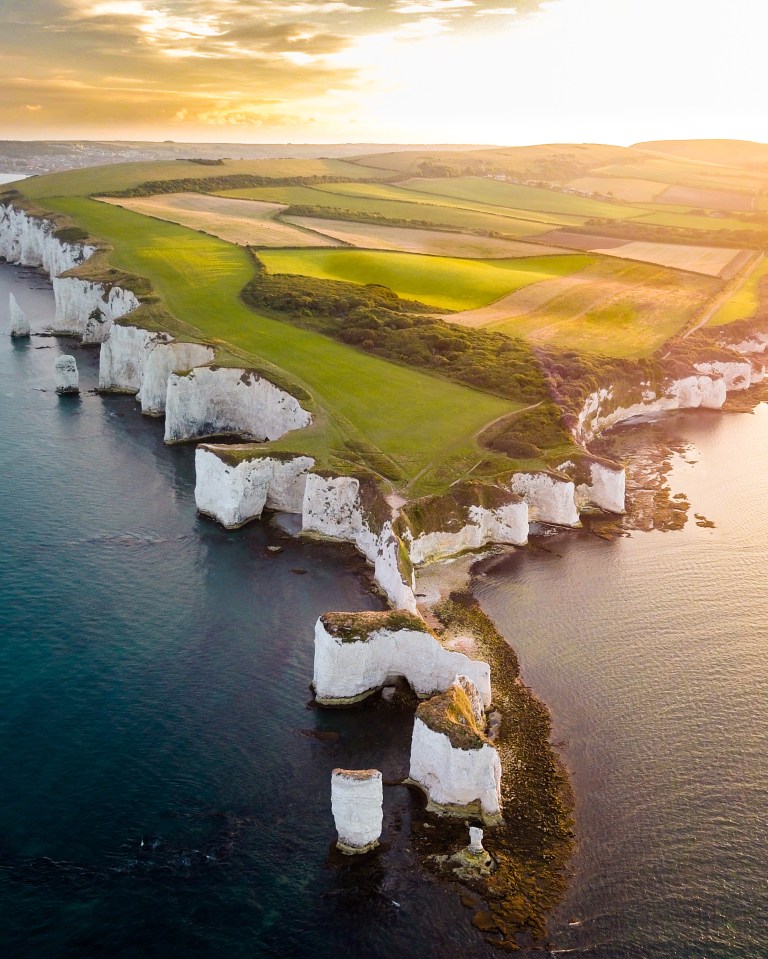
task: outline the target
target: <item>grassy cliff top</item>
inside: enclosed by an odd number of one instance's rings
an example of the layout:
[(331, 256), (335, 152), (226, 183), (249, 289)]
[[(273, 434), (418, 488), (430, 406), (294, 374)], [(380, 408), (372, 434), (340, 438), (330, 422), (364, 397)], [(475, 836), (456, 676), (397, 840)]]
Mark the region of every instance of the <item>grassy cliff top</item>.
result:
[(430, 630), (421, 618), (413, 614), (400, 610), (392, 611), (370, 611), (353, 613), (329, 612), (322, 615), (320, 619), (329, 635), (339, 639), (344, 643), (363, 642), (369, 641), (374, 633), (385, 630), (390, 631), (402, 631), (406, 630), (430, 634)]

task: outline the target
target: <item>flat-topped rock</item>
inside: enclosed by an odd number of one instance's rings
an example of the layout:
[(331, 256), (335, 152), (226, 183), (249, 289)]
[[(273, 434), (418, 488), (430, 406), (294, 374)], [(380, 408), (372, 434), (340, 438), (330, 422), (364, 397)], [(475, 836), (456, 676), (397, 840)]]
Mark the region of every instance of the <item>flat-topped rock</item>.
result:
[(55, 363), (55, 388), (57, 393), (62, 394), (75, 394), (79, 393), (79, 375), (76, 361), (74, 356), (69, 355), (63, 355), (58, 357)]
[(332, 811), (338, 835), (337, 848), (345, 854), (359, 854), (371, 851), (379, 845), (383, 821), (383, 784), (382, 773), (376, 769), (354, 770), (335, 768), (332, 773)]

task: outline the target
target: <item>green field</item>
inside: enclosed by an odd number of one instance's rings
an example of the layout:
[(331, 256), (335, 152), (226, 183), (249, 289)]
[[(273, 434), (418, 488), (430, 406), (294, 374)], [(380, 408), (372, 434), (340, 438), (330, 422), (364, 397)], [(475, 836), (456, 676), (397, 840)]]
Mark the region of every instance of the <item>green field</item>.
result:
[(768, 275), (768, 257), (764, 257), (756, 266), (742, 287), (713, 314), (707, 325), (712, 326), (723, 325), (740, 320), (750, 318), (755, 315), (760, 305), (758, 293), (758, 288), (762, 279)]
[(551, 228), (551, 224), (506, 216), (501, 212), (494, 214), (476, 212), (457, 207), (438, 205), (438, 201), (433, 205), (422, 203), (370, 198), (364, 196), (340, 195), (309, 187), (291, 186), (287, 187), (266, 187), (221, 191), (219, 195), (231, 197), (316, 207), (326, 209), (350, 211), (360, 215), (379, 216), (398, 221), (427, 223), (433, 226), (446, 226), (461, 230), (481, 230), (505, 234), (513, 238), (539, 235)]
[(596, 217), (612, 219), (632, 218), (643, 211), (632, 206), (595, 200), (552, 190), (543, 189), (479, 177), (459, 177), (446, 179), (413, 179), (404, 182), (403, 186), (423, 193), (482, 203), (498, 207), (559, 215), (583, 220)]
[(310, 450), (329, 443), (341, 443), (344, 436), (366, 440), (399, 466), (406, 477), (412, 478), (431, 463), (479, 455), (473, 436), (485, 423), (516, 408), (513, 404), (365, 354), (324, 336), (255, 314), (240, 301), (240, 292), (253, 274), (253, 266), (246, 251), (224, 241), (106, 204), (82, 198), (48, 199), (49, 208), (72, 217), (84, 229), (105, 239), (115, 248), (109, 259), (114, 266), (147, 278), (170, 312), (206, 338), (223, 341), (254, 365), (278, 367), (312, 394), (320, 410), (322, 436), (312, 438), (310, 430), (293, 440), (290, 433), (282, 443)]
[(260, 251), (259, 257), (271, 273), (296, 274), (322, 279), (339, 280), (363, 285), (374, 284), (386, 286), (402, 297), (416, 300), (446, 310), (467, 310), (486, 305), (513, 291), (545, 279), (567, 275), (583, 268), (587, 258), (577, 255), (549, 256), (528, 258), (472, 260), (404, 253), (342, 249), (319, 249), (315, 250), (278, 250)]

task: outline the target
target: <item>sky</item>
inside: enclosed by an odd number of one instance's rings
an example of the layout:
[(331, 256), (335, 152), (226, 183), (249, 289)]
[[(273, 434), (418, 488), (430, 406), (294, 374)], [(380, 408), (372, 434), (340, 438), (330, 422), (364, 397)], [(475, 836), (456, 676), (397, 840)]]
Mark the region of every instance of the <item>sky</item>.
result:
[(354, 142), (523, 144), (547, 142), (602, 142), (626, 145), (643, 140), (669, 138), (733, 138), (765, 140), (766, 35), (768, 4), (761, 0), (495, 0), (0, 0), (0, 139), (125, 139), (218, 142)]

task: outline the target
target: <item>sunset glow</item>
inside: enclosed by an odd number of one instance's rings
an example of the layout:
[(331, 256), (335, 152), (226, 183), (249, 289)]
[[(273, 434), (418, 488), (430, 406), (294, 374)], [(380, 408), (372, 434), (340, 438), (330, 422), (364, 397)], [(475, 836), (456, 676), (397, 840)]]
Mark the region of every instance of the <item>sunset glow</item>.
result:
[(629, 0), (275, 0), (36, 0), (24, 5), (3, 2), (0, 8), (0, 66), (3, 88), (0, 117), (6, 137), (107, 137), (193, 140), (459, 142), (512, 143), (590, 140), (624, 143), (662, 136), (764, 138), (762, 39), (768, 14), (751, 0), (735, 0), (727, 6), (687, 0), (634, 2)]

